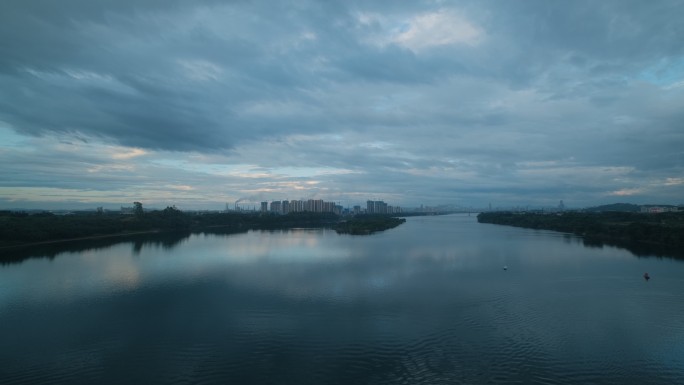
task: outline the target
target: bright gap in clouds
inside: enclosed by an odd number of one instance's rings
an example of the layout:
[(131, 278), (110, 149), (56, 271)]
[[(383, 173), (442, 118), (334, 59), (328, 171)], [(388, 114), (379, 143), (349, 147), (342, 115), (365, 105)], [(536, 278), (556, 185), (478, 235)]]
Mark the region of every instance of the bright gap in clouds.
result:
[(470, 22), (467, 18), (457, 12), (452, 11), (440, 10), (441, 11), (431, 13), (423, 14), (414, 17), (393, 37), (393, 41), (398, 44), (406, 47), (416, 52), (432, 47), (450, 45), (463, 44), (471, 46), (475, 46), (479, 44), (484, 37), (484, 31), (479, 27)]
[(459, 11), (447, 9), (440, 9), (432, 12), (421, 13), (417, 15), (403, 17), (373, 13), (362, 13), (356, 16), (360, 24), (366, 26), (377, 24), (382, 28), (374, 34), (367, 37), (369, 42), (383, 47), (393, 43), (417, 53), (434, 47), (463, 45), (473, 47), (481, 43), (485, 37), (485, 31)]

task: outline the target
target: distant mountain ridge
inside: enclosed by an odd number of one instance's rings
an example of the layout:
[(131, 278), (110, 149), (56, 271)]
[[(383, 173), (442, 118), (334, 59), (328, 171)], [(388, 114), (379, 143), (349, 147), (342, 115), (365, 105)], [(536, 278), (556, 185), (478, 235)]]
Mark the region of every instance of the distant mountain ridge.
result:
[(583, 211), (590, 212), (640, 212), (640, 205), (625, 203), (613, 203), (615, 204), (599, 205), (601, 206), (591, 207), (586, 209)]

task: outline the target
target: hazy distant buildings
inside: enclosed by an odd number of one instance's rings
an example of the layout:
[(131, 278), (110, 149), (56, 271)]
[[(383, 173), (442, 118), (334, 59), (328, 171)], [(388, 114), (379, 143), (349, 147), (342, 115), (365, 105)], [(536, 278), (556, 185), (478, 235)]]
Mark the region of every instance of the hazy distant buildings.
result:
[(366, 213), (371, 214), (397, 214), (402, 212), (400, 207), (394, 206), (389, 205), (383, 201), (374, 201), (368, 200), (366, 207)]
[(640, 212), (643, 213), (656, 213), (675, 212), (679, 211), (678, 207), (672, 206), (655, 206), (645, 205), (640, 207)]
[[(340, 215), (349, 212), (349, 210), (345, 210), (342, 206), (334, 202), (330, 202), (322, 200), (316, 200), (311, 199), (307, 200), (275, 201), (269, 202), (261, 202), (261, 213), (268, 212), (278, 214), (284, 214), (300, 212), (333, 213)], [(396, 206), (392, 206), (382, 201), (368, 201), (366, 210), (362, 210), (361, 206), (354, 206), (353, 210), (353, 214), (361, 214), (365, 213), (372, 214), (394, 214), (401, 213), (401, 209)]]

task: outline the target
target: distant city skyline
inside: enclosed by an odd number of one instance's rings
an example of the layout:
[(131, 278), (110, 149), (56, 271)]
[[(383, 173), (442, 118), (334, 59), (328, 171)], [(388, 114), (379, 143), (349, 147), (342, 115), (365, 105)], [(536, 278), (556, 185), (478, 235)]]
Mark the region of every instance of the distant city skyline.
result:
[(148, 208), (171, 205), (190, 210), (221, 210), (226, 202), (298, 199), (321, 199), (363, 206), (366, 200), (383, 200), (404, 207), (451, 205), (473, 207), (556, 206), (561, 199), (569, 207), (587, 207), (609, 203), (684, 204), (684, 22), (684, 2), (675, 0), (651, 2), (624, 0), (554, 2), (533, 0), (521, 2), (427, 1), (406, 2), (368, 1), (251, 1), (247, 2), (122, 0), (100, 1), (63, 0), (50, 2), (2, 1), (0, 9), (0, 209), (26, 208), (59, 209), (111, 208), (141, 200)]
[[(512, 210), (513, 211), (528, 211), (545, 210), (549, 211), (580, 210), (601, 207), (605, 205), (577, 206), (567, 206), (564, 202), (554, 205), (529, 204), (525, 205), (499, 205), (467, 206), (451, 204), (444, 204), (428, 205), (420, 204), (401, 206), (382, 201), (367, 201), (363, 204), (347, 204), (343, 205), (338, 202), (328, 202), (324, 200), (316, 200), (331, 205), (339, 206), (340, 211), (358, 214), (374, 212), (369, 210), (370, 202), (380, 202), (393, 208), (388, 212), (377, 211), (392, 214), (410, 212), (463, 212)], [(233, 212), (237, 211), (252, 212), (274, 212), (273, 204), (280, 205), (283, 201), (264, 201), (258, 202), (240, 201), (236, 209), (236, 204), (227, 202), (221, 207), (208, 207), (204, 208), (190, 207), (180, 207), (168, 204), (152, 205), (143, 204), (145, 210), (159, 210), (172, 206), (183, 211)], [(0, 210), (56, 211), (66, 212), (71, 211), (101, 211), (118, 212), (122, 211), (133, 212), (134, 208), (131, 201), (126, 203), (97, 206), (86, 205), (82, 206), (59, 206), (49, 207), (45, 206), (4, 208)], [(638, 206), (641, 212), (656, 213), (684, 209), (684, 204), (666, 204), (654, 202), (645, 204), (637, 204), (622, 202), (613, 202), (604, 206), (625, 205), (623, 204)], [(288, 212), (309, 211), (316, 212), (316, 210), (306, 206), (306, 200), (285, 200), (289, 203), (296, 202), (300, 205), (298, 209), (282, 211), (281, 206), (276, 206), (275, 211), (283, 214)], [(335, 210), (331, 210), (329, 205), (328, 209), (318, 212), (338, 212)]]

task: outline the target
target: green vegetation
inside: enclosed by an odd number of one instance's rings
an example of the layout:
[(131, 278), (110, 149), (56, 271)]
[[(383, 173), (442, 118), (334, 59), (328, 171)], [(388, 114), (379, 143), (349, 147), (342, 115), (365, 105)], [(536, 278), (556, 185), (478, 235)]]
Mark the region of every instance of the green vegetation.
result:
[(589, 243), (598, 243), (602, 242), (618, 245), (644, 245), (648, 244), (680, 251), (684, 249), (684, 212), (674, 212), (654, 214), (647, 214), (628, 212), (569, 212), (550, 214), (502, 212), (491, 212), (478, 214), (478, 222), (513, 226), (526, 228), (551, 230), (575, 234), (584, 237)]
[(30, 215), (5, 211), (0, 211), (0, 246), (7, 246), (30, 243), (118, 234), (189, 229), (193, 225), (191, 217), (172, 207), (168, 207), (164, 210), (128, 215), (93, 213), (82, 213), (70, 215), (56, 215), (48, 212)]
[(339, 233), (357, 235), (367, 235), (375, 232), (382, 231), (396, 227), (405, 222), (407, 219), (393, 217), (385, 215), (358, 215), (350, 219), (339, 223), (334, 228)]
[(301, 212), (282, 215), (251, 213), (185, 213), (173, 207), (154, 211), (142, 211), (142, 205), (135, 204), (135, 209), (129, 216), (118, 213), (85, 212), (68, 215), (57, 215), (50, 213), (29, 214), (6, 211), (0, 211), (0, 247), (15, 246), (36, 243), (109, 236), (159, 232), (175, 232), (184, 233), (206, 231), (225, 233), (244, 231), (251, 229), (279, 229), (301, 227), (332, 227), (341, 232), (353, 234), (366, 234), (394, 227), (405, 220), (383, 216), (352, 219), (340, 224), (340, 217), (331, 213), (321, 213)]

